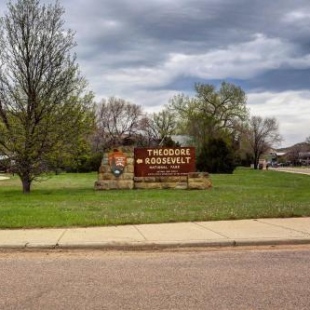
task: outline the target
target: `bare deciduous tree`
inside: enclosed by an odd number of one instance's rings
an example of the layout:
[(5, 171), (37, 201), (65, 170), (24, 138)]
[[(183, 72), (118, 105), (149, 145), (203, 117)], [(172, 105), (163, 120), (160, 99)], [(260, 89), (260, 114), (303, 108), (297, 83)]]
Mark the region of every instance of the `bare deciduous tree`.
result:
[(135, 138), (135, 135), (138, 133), (140, 121), (142, 116), (142, 110), (140, 106), (126, 101), (119, 98), (111, 97), (107, 100), (103, 99), (98, 108), (97, 117), (97, 129), (96, 136), (98, 148), (103, 150), (110, 147), (122, 145), (124, 139), (128, 139)]
[(146, 146), (157, 145), (166, 138), (166, 139), (177, 133), (176, 131), (177, 121), (174, 112), (164, 108), (163, 110), (159, 112), (146, 115), (141, 119), (140, 124), (140, 130), (143, 135)]
[(139, 130), (141, 133), (141, 138), (139, 141), (138, 145), (141, 146), (153, 146), (153, 143), (159, 139), (158, 134), (154, 126), (154, 124), (152, 120), (150, 115), (146, 114), (144, 114), (141, 119), (139, 125)]
[(267, 118), (269, 117), (263, 118), (260, 116), (252, 116), (249, 122), (249, 125), (245, 137), (247, 143), (249, 147), (249, 151), (250, 151), (253, 157), (254, 163), (254, 168), (257, 169), (258, 167), (260, 157), (272, 148), (275, 144), (279, 143), (282, 139), (278, 131), (278, 123), (275, 117)]
[(306, 151), (306, 147), (305, 143), (298, 143), (289, 148), (289, 150), (286, 155), (287, 160), (291, 161), (294, 166), (299, 164), (300, 157), (300, 153)]

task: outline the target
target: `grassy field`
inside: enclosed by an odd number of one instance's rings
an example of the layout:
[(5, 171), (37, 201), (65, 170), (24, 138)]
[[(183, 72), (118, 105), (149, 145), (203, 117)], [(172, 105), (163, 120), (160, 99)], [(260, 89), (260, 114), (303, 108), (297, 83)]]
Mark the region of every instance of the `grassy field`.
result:
[(261, 171), (239, 168), (231, 175), (211, 175), (213, 188), (205, 191), (169, 190), (134, 190), (112, 191), (94, 191), (94, 183), (97, 178), (97, 173), (81, 174), (64, 174), (52, 177), (42, 182), (34, 182), (31, 193), (27, 195), (22, 193), (20, 180), (16, 177), (6, 180), (0, 181), (0, 228), (68, 227), (78, 227), (146, 223), (217, 220), (274, 217), (285, 217), (310, 216), (310, 176), (271, 171)]

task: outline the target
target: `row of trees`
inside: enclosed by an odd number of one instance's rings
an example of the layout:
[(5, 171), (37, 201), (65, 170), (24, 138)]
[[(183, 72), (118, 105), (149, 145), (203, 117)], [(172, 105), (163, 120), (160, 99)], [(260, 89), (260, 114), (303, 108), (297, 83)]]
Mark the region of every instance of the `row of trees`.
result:
[(195, 84), (196, 96), (175, 95), (160, 113), (146, 114), (140, 106), (115, 97), (107, 99), (96, 105), (93, 94), (86, 92), (86, 82), (81, 75), (72, 50), (75, 45), (73, 32), (64, 28), (63, 9), (58, 3), (42, 6), (38, 0), (17, 0), (17, 3), (8, 2), (8, 13), (0, 20), (0, 155), (5, 155), (13, 161), (15, 171), (21, 179), (24, 193), (30, 192), (32, 181), (44, 173), (52, 169), (56, 171), (64, 166), (77, 167), (92, 158), (92, 154), (98, 154), (99, 161), (103, 150), (119, 144), (131, 144), (147, 146), (159, 143), (168, 145), (174, 144), (169, 137), (174, 134), (186, 135), (197, 148), (198, 160), (197, 165), (199, 169), (211, 172), (232, 172), (237, 162), (250, 157), (257, 168), (259, 157), (273, 144), (280, 140), (277, 121), (273, 118), (250, 117), (246, 105), (246, 95), (241, 88), (229, 83), (223, 82), (218, 90), (214, 85), (202, 84)]
[(185, 135), (189, 137), (189, 143), (196, 146), (198, 155), (197, 166), (200, 170), (205, 170), (211, 172), (231, 172), (238, 163), (249, 161), (254, 162), (254, 168), (258, 167), (259, 158), (274, 145), (281, 141), (281, 137), (278, 131), (278, 124), (276, 118), (263, 118), (259, 116), (250, 117), (246, 104), (246, 96), (243, 90), (239, 87), (229, 83), (223, 82), (218, 90), (214, 85), (200, 84), (195, 85), (196, 94), (193, 98), (180, 94), (172, 98), (167, 106), (157, 113), (145, 114), (140, 106), (113, 97), (103, 101), (98, 105), (97, 118), (97, 127), (93, 140), (93, 150), (98, 151), (108, 149), (114, 145), (125, 144), (129, 143), (141, 146), (148, 146), (160, 141), (168, 143), (167, 137), (174, 135)]

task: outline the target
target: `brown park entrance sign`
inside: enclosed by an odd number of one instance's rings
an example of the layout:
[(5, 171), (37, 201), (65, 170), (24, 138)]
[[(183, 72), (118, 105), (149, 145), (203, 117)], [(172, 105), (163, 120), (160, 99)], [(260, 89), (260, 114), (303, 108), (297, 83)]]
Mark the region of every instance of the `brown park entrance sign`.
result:
[(179, 176), (186, 175), (191, 172), (195, 172), (195, 147), (186, 147), (170, 148), (134, 148), (134, 171), (135, 177), (167, 176)]

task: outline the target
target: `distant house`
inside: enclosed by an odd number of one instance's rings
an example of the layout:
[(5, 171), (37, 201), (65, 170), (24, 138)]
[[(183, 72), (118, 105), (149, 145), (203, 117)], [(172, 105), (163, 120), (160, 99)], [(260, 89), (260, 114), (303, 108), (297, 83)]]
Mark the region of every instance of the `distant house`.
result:
[(171, 138), (174, 142), (178, 143), (181, 147), (189, 146), (193, 146), (192, 142), (191, 141), (191, 137), (186, 135), (172, 135)]
[(278, 149), (275, 149), (270, 151), (270, 155), (273, 161), (285, 164), (292, 165), (309, 165), (310, 163), (310, 148), (309, 144), (305, 143), (298, 143), (290, 147)]

